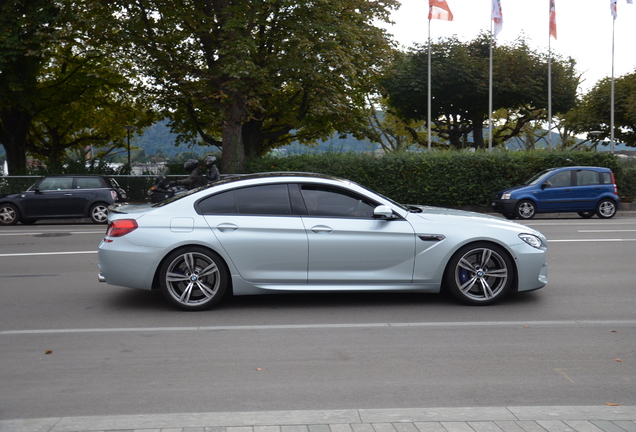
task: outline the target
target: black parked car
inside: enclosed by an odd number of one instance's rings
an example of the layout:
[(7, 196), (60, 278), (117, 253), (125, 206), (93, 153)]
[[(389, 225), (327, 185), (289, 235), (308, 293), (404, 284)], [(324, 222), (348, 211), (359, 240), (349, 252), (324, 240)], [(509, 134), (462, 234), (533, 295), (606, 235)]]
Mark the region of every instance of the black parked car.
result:
[(121, 189), (114, 179), (102, 176), (77, 175), (43, 177), (26, 191), (14, 194), (0, 195), (0, 225), (13, 225), (19, 221), (25, 224), (31, 224), (40, 219), (83, 218), (89, 218), (96, 223), (107, 223), (108, 207), (115, 202), (121, 202), (127, 199), (125, 191)]

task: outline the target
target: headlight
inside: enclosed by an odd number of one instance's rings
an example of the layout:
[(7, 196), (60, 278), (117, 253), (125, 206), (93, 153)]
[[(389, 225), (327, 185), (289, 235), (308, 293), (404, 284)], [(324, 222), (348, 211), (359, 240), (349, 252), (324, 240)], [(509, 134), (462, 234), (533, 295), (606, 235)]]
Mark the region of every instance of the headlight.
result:
[(541, 248), (542, 244), (540, 238), (534, 235), (528, 234), (523, 234), (523, 233), (518, 235), (524, 242), (533, 247), (538, 249)]
[(503, 193), (501, 199), (507, 200), (510, 199), (511, 195), (511, 193)]

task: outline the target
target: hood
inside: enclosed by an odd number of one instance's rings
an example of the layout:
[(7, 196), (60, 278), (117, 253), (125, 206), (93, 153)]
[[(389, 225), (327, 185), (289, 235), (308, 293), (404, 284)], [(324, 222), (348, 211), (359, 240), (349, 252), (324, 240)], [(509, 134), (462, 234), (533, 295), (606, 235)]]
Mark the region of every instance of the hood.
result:
[[(495, 224), (501, 227), (511, 228), (517, 230), (521, 230), (525, 232), (534, 232), (535, 230), (522, 224), (502, 218), (498, 216), (469, 211), (419, 205), (409, 205), (409, 207), (413, 207), (421, 209), (422, 213), (411, 213), (411, 215), (423, 218), (423, 219), (448, 224), (457, 224), (464, 225), (468, 223), (476, 224), (491, 225)], [(470, 217), (470, 222), (466, 220)]]
[(508, 193), (521, 189), (525, 188), (529, 185), (520, 185), (518, 186), (512, 187), (498, 192), (497, 191), (496, 196), (500, 196), (505, 193)]

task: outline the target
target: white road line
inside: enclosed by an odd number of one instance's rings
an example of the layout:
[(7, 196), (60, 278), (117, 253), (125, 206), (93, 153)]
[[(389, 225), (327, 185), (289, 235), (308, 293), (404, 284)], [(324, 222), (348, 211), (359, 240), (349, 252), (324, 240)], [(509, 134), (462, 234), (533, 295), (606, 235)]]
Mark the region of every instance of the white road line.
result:
[(619, 232), (636, 232), (636, 230), (578, 230), (579, 233), (600, 233)]
[(329, 324), (266, 325), (234, 326), (203, 326), (181, 327), (157, 327), (135, 328), (94, 328), (58, 329), (7, 330), (0, 331), (0, 335), (31, 335), (54, 334), (97, 333), (120, 333), (143, 332), (173, 332), (222, 331), (269, 330), (280, 330), (329, 329), (372, 328), (415, 327), (444, 327), (507, 326), (520, 326), (524, 327), (543, 326), (553, 327), (560, 326), (636, 326), (636, 320), (566, 320), (562, 321), (497, 321), (475, 322), (435, 322), (391, 323)]
[(64, 252), (52, 252), (30, 253), (22, 253), (4, 254), (0, 254), (0, 257), (7, 257), (28, 256), (34, 256), (57, 255), (62, 255), (85, 254), (96, 254), (98, 251), (66, 251)]
[(548, 239), (548, 243), (572, 242), (629, 242), (636, 241), (636, 239), (562, 239), (554, 240)]
[(62, 231), (56, 230), (58, 231), (50, 231), (30, 232), (26, 232), (4, 233), (0, 233), (0, 236), (33, 236), (37, 235), (56, 234), (60, 233), (63, 234), (105, 234), (106, 230), (94, 231)]

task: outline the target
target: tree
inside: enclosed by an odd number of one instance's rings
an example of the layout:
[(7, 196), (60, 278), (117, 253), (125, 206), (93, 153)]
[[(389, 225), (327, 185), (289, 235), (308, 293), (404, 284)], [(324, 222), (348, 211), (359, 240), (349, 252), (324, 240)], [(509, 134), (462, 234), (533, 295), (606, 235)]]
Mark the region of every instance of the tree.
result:
[(334, 129), (343, 132), (355, 130), (363, 118), (364, 96), (372, 89), (382, 63), (387, 61), (390, 43), (385, 31), (373, 26), (376, 20), (388, 20), (389, 10), (397, 6), (397, 1), (340, 0), (304, 2), (286, 0), (163, 0), (111, 1), (103, 0), (96, 37), (120, 37), (128, 43), (128, 54), (136, 59), (171, 121), (172, 129), (180, 133), (180, 140), (194, 139), (196, 134), (208, 144), (222, 146), (223, 172), (239, 172), (243, 170), (245, 154), (261, 154), (273, 147), (286, 144), (293, 140), (309, 141), (330, 136)]
[(56, 2), (49, 0), (11, 0), (0, 3), (0, 142), (5, 148), (9, 170), (11, 174), (26, 172), (27, 135), (36, 109), (38, 87), (38, 75), (47, 57), (46, 49), (57, 38), (59, 6)]
[[(463, 44), (456, 37), (443, 39), (431, 46), (432, 103), (431, 107), (433, 131), (456, 148), (462, 148), (468, 145), (468, 137), (471, 133), (475, 147), (484, 147), (484, 122), (490, 117), (488, 112), (490, 36), (482, 35), (471, 42)], [(522, 38), (509, 46), (496, 46), (493, 50), (493, 110), (505, 109), (510, 113), (494, 132), (493, 137), (496, 144), (500, 144), (510, 138), (521, 134), (526, 124), (546, 119), (548, 76), (547, 56), (531, 51)], [(392, 73), (382, 81), (390, 105), (406, 118), (420, 120), (426, 119), (428, 106), (428, 46), (416, 51), (404, 53), (396, 58)], [(571, 59), (565, 60), (555, 57), (552, 61), (552, 106), (555, 113), (566, 112), (575, 104), (578, 81), (574, 68), (575, 62)]]
[[(580, 105), (567, 114), (567, 124), (577, 133), (587, 133), (589, 138), (594, 141), (603, 140), (605, 145), (609, 145), (609, 140), (611, 136), (611, 78), (605, 78), (597, 83), (595, 87), (583, 97)], [(636, 72), (615, 79), (614, 128), (615, 141), (626, 143), (629, 146), (636, 146)], [(598, 136), (592, 137), (591, 131), (597, 131), (601, 132)]]

